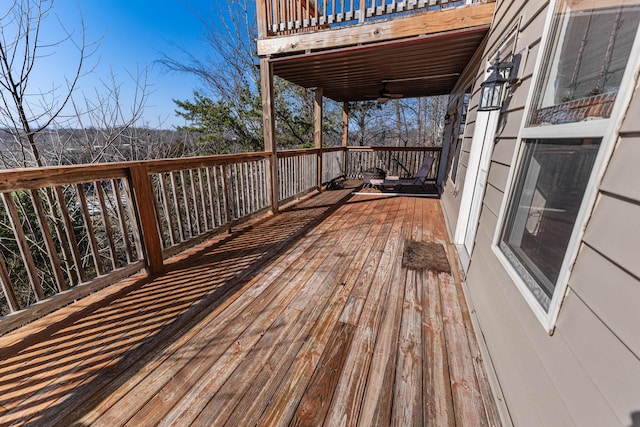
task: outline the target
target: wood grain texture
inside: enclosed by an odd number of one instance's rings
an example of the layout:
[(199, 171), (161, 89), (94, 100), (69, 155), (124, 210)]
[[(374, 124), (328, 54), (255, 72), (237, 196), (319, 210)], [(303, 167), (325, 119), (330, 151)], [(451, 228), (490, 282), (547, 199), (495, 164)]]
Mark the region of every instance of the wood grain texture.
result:
[(150, 274), (158, 274), (164, 270), (162, 249), (154, 207), (155, 203), (153, 196), (153, 192), (147, 168), (142, 166), (130, 169), (130, 179), (138, 215), (139, 227), (144, 245), (145, 257)]
[(316, 369), (291, 421), (289, 426), (307, 426), (323, 424), (325, 416), (331, 401), (337, 383), (343, 371), (345, 361), (348, 355), (355, 328), (351, 325), (339, 322), (327, 344), (327, 351), (323, 352)]
[(154, 425), (487, 425), (485, 405), (490, 404), (477, 393), (459, 387), (482, 381), (473, 360), (463, 308), (464, 298), (450, 287), (457, 283), (450, 275), (419, 272), (403, 268), (400, 257), (405, 239), (446, 239), (438, 200), (357, 196), (345, 199), (351, 188), (324, 192), (271, 216), (240, 226), (231, 234), (219, 236), (166, 262), (165, 274), (137, 283), (104, 289), (45, 318), (0, 338), (0, 403), (6, 410), (0, 414), (0, 423), (27, 422), (43, 425), (147, 426)]
[(359, 44), (386, 41), (421, 35), (425, 35), (489, 25), (492, 21), (495, 3), (483, 3), (462, 8), (453, 8), (432, 13), (428, 12), (409, 15), (400, 19), (377, 21), (356, 26), (351, 26), (336, 30), (332, 30), (332, 36), (328, 37), (326, 32), (320, 31), (296, 34), (288, 36), (263, 39), (257, 40), (258, 56), (268, 56), (276, 54), (303, 52), (309, 50), (327, 49)]

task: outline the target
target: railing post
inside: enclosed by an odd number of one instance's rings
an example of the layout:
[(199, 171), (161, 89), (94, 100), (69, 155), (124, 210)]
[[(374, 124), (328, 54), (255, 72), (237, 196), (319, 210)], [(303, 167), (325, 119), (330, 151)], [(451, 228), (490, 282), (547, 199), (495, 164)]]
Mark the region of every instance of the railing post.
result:
[(347, 168), (348, 164), (348, 150), (349, 124), (349, 101), (344, 101), (343, 103), (342, 120), (343, 118), (342, 137), (343, 157), (342, 162), (342, 171), (344, 174), (345, 180), (348, 176)]
[(278, 178), (278, 162), (276, 150), (275, 133), (274, 107), (273, 92), (273, 67), (268, 58), (260, 58), (261, 93), (263, 112), (263, 127), (265, 151), (270, 153), (270, 168), (271, 176), (269, 181), (270, 189), (271, 207), (274, 214), (278, 212), (279, 197)]
[(162, 250), (158, 226), (158, 222), (156, 216), (153, 189), (146, 165), (142, 164), (133, 166), (129, 168), (129, 176), (131, 185), (133, 189), (134, 209), (136, 213), (143, 244), (145, 264), (149, 274), (154, 275), (162, 273), (164, 269)]
[(314, 118), (314, 147), (318, 150), (317, 155), (317, 186), (318, 190), (321, 190), (323, 173), (323, 154), (322, 150), (323, 136), (322, 124), (323, 120), (323, 87), (319, 87), (315, 89)]
[(258, 34), (258, 39), (263, 39), (267, 37), (268, 31), (268, 25), (267, 0), (256, 0), (256, 10), (257, 14), (256, 15)]

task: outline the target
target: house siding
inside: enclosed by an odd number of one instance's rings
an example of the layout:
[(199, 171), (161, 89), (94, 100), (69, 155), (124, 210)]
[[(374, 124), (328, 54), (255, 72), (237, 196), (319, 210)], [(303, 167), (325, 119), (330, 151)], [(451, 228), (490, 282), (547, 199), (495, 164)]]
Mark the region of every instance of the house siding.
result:
[[(493, 366), (513, 423), (517, 426), (633, 426), (632, 417), (640, 417), (640, 309), (640, 190), (640, 120), (640, 87), (636, 89), (621, 128), (617, 143), (601, 182), (595, 206), (590, 216), (572, 272), (566, 297), (560, 310), (554, 333), (551, 337), (540, 323), (491, 248), (515, 150), (519, 147), (518, 138), (548, 9), (548, 2), (516, 0), (498, 2), (494, 23), (483, 58), (492, 54), (516, 24), (520, 23), (516, 51), (524, 54), (519, 74), (521, 81), (507, 101), (494, 147), (475, 243), (466, 279), (467, 296), (475, 312)], [(461, 162), (456, 191), (452, 191), (450, 180), (446, 183), (442, 197), (443, 208), (453, 237), (459, 212), (466, 165)], [(469, 114), (469, 123), (475, 122), (479, 86), (484, 70), (479, 69)], [(470, 125), (465, 132), (464, 160), (468, 158), (473, 131)]]

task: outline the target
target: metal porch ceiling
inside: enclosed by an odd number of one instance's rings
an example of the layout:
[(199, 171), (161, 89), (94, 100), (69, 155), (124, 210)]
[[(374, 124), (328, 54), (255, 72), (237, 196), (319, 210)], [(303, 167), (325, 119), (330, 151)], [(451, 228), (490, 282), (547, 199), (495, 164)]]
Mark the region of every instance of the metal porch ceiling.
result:
[(447, 94), (451, 92), (458, 78), (480, 45), (488, 30), (488, 26), (473, 28), (417, 37), (398, 41), (378, 43), (276, 58), (272, 58), (274, 74), (306, 88), (323, 87), (324, 96), (337, 101), (352, 101), (375, 100), (382, 89), (382, 81), (389, 81), (386, 86), (387, 92), (400, 94), (406, 98)]

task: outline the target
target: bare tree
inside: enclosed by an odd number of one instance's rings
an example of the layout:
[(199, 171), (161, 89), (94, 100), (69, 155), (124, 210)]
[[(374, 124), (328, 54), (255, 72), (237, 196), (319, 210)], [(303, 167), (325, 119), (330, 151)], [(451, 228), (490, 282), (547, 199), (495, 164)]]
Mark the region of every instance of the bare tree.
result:
[[(39, 0), (14, 0), (9, 7), (0, 17), (0, 23), (2, 30), (0, 34), (0, 123), (18, 148), (18, 152), (11, 151), (14, 158), (4, 163), (15, 163), (26, 166), (31, 165), (42, 166), (44, 162), (35, 137), (57, 120), (70, 101), (80, 78), (85, 71), (85, 61), (90, 55), (91, 46), (86, 43), (83, 23), (77, 37), (59, 24), (65, 35), (62, 39), (51, 41), (42, 40), (43, 22), (52, 16), (53, 1)], [(72, 45), (77, 51), (77, 61), (71, 74), (63, 85), (54, 86), (46, 91), (31, 86), (32, 77), (41, 60), (53, 54), (63, 44)]]
[[(53, 0), (13, 0), (5, 12), (0, 10), (0, 141), (5, 147), (0, 147), (0, 160), (5, 167), (10, 167), (131, 160), (131, 152), (120, 146), (130, 135), (129, 129), (136, 126), (141, 119), (149, 93), (146, 68), (127, 73), (126, 79), (117, 78), (113, 71), (99, 85), (86, 92), (80, 90), (79, 83), (82, 77), (94, 71), (86, 63), (98, 47), (97, 43), (86, 42), (84, 22), (80, 17), (79, 29), (74, 32), (67, 29), (55, 14)], [(65, 50), (75, 51), (75, 63), (60, 65), (68, 71), (66, 75), (51, 83), (51, 87), (45, 90), (35, 76), (47, 73), (47, 59), (61, 54)], [(62, 34), (58, 39), (47, 40), (52, 29)], [(126, 98), (122, 93), (126, 83)]]
[[(171, 70), (193, 74), (199, 77), (203, 85), (202, 90), (195, 93), (193, 101), (175, 101), (180, 109), (179, 114), (192, 124), (189, 129), (202, 134), (201, 143), (211, 151), (244, 149), (259, 150), (263, 148), (262, 111), (259, 69), (256, 65), (257, 55), (256, 47), (257, 29), (255, 10), (255, 2), (248, 0), (227, 0), (215, 5), (209, 15), (199, 17), (203, 27), (203, 38), (212, 52), (209, 57), (194, 56), (188, 48), (182, 48), (186, 60), (164, 56), (159, 62)], [(275, 78), (275, 112), (276, 138), (279, 148), (313, 146), (313, 109), (314, 95), (313, 91), (292, 84), (284, 80)], [(339, 129), (339, 110), (327, 107), (324, 114), (327, 128)], [(239, 147), (228, 147), (235, 142)]]

